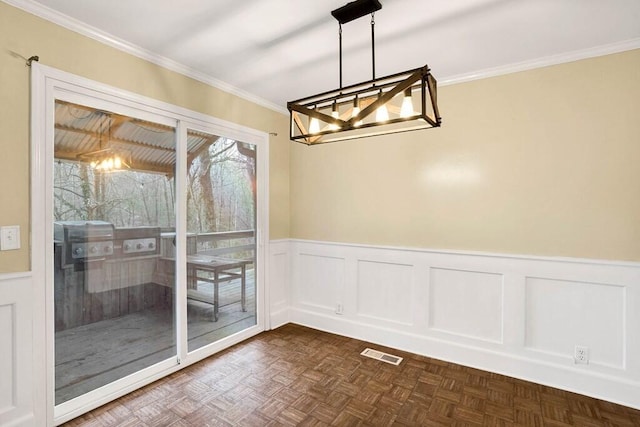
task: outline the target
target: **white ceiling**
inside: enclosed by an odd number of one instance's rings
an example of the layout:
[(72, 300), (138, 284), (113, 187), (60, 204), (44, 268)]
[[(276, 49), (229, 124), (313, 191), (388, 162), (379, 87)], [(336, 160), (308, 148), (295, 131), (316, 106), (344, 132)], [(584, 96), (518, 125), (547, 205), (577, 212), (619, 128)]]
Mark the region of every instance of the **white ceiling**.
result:
[[(38, 0), (49, 19), (60, 20), (77, 27), (78, 23), (54, 12), (63, 14), (91, 27), (87, 32), (109, 38), (113, 44), (137, 48), (162, 60), (169, 59), (185, 66), (194, 74), (220, 81), (284, 109), (287, 101), (338, 88), (338, 22), (329, 14), (332, 10), (345, 5), (349, 0), (52, 0)], [(488, 75), (545, 64), (640, 47), (640, 0), (380, 0), (384, 7), (375, 14), (376, 52), (376, 76), (383, 76), (428, 64), (439, 82), (462, 80), (477, 75)], [(370, 18), (364, 17), (343, 26), (343, 75), (345, 85), (371, 79)], [(4, 0), (10, 2), (37, 5), (33, 0)]]

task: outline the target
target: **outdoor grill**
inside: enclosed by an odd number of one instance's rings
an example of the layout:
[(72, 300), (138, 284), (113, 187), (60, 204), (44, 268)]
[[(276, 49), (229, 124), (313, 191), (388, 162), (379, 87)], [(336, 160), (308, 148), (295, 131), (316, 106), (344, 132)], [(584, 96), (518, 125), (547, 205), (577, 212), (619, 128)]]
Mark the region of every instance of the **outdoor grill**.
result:
[(171, 306), (171, 289), (154, 283), (160, 251), (160, 228), (150, 226), (128, 227), (119, 228), (106, 221), (59, 221), (54, 223), (55, 278), (54, 283), (56, 332), (150, 308)]
[(54, 239), (55, 243), (61, 245), (61, 266), (67, 266), (72, 265), (79, 266), (86, 262), (102, 261), (113, 256), (114, 252), (114, 237), (115, 233), (113, 224), (103, 221), (59, 221), (54, 223)]
[(115, 228), (115, 243), (114, 248), (117, 257), (128, 258), (150, 255), (158, 255), (160, 252), (160, 227), (140, 226), (141, 227)]

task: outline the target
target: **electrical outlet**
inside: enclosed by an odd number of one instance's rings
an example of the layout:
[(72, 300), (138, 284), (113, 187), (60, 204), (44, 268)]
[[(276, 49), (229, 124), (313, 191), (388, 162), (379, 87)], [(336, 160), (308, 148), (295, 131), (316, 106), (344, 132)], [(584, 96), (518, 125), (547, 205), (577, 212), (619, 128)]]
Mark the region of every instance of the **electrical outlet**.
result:
[(343, 305), (341, 303), (337, 303), (336, 309), (335, 312), (336, 314), (341, 315), (343, 314)]
[(574, 352), (574, 363), (577, 364), (588, 364), (589, 362), (589, 348), (584, 346), (577, 346), (576, 344)]

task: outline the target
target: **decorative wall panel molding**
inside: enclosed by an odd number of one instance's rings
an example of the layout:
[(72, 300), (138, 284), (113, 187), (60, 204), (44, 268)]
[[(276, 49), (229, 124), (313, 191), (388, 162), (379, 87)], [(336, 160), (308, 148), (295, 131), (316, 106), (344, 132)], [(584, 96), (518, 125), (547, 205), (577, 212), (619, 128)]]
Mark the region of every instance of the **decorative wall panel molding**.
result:
[(357, 315), (375, 320), (386, 321), (410, 326), (413, 324), (412, 311), (406, 308), (412, 307), (414, 299), (413, 266), (400, 264), (386, 263), (364, 260), (357, 260), (357, 300), (356, 307)]
[(302, 304), (321, 309), (332, 311), (342, 299), (341, 291), (344, 285), (344, 259), (337, 257), (327, 256), (320, 254), (316, 254), (300, 253), (297, 258), (294, 267), (294, 271), (298, 280), (303, 280), (306, 285), (294, 289), (295, 298)]
[(33, 334), (32, 279), (30, 274), (9, 274), (0, 276), (0, 426), (15, 427), (40, 425), (36, 418), (34, 405), (35, 401), (35, 390), (38, 385), (34, 381), (33, 372), (37, 370), (34, 365), (36, 358), (33, 348)]
[(503, 339), (502, 327), (503, 323), (503, 276), (499, 274), (483, 272), (437, 268), (430, 268), (429, 298), (429, 327), (435, 330), (491, 342), (502, 343)]
[(0, 354), (0, 376), (3, 380), (4, 385), (0, 389), (0, 415), (15, 409), (16, 403), (14, 396), (16, 391), (16, 379), (14, 375), (15, 371), (14, 361), (17, 350), (15, 344), (16, 337), (15, 304), (0, 304), (0, 346), (3, 350)]
[(270, 316), (269, 323), (269, 329), (273, 329), (290, 322), (289, 315), (290, 300), (289, 296), (291, 291), (289, 286), (290, 280), (290, 264), (289, 260), (290, 256), (288, 241), (284, 241), (279, 240), (269, 242), (269, 271), (268, 284), (269, 312)]
[(570, 359), (574, 357), (575, 346), (583, 346), (589, 348), (590, 364), (624, 369), (626, 348), (624, 335), (625, 327), (626, 294), (624, 285), (605, 284), (526, 277), (526, 345), (528, 349), (541, 351)]
[[(640, 335), (640, 263), (563, 258), (554, 258), (384, 247), (297, 240), (290, 240), (290, 321), (311, 327), (452, 362), (487, 370), (607, 400), (640, 409), (640, 340), (635, 339)], [(575, 346), (588, 347), (588, 363), (575, 363)]]

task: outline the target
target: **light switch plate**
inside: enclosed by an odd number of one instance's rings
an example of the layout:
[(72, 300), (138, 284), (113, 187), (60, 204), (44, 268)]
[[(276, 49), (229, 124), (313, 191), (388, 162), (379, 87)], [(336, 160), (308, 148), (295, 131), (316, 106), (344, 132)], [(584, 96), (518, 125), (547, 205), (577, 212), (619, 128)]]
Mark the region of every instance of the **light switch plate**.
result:
[(4, 226), (0, 228), (0, 250), (13, 250), (20, 249), (20, 226)]

